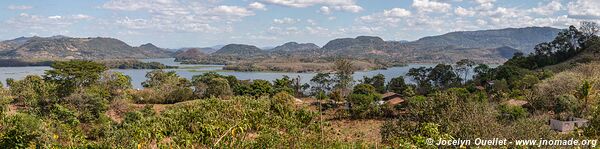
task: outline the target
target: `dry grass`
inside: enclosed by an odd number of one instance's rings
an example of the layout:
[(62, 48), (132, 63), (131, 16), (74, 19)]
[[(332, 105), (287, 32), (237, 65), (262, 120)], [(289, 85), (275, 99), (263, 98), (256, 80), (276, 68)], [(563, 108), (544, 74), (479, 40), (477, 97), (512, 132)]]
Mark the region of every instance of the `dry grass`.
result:
[(324, 126), (325, 135), (327, 139), (336, 140), (344, 142), (364, 142), (370, 144), (377, 144), (381, 142), (380, 128), (386, 120), (369, 119), (363, 120), (349, 120), (343, 119), (341, 120), (329, 120), (327, 126)]

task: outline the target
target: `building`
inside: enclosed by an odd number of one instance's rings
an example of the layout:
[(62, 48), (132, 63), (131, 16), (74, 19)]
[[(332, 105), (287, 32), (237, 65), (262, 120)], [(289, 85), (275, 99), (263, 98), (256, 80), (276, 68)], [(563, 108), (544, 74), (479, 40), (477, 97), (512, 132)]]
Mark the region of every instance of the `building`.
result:
[(379, 104), (386, 104), (392, 106), (394, 106), (403, 103), (405, 100), (399, 94), (391, 92), (386, 92), (388, 93), (383, 94), (382, 102)]
[(554, 119), (551, 119), (550, 122), (550, 126), (553, 130), (561, 132), (569, 132), (575, 130), (576, 128), (580, 128), (587, 127), (588, 123), (588, 120), (580, 118), (576, 118), (572, 117), (573, 118), (570, 118), (566, 121), (562, 121)]

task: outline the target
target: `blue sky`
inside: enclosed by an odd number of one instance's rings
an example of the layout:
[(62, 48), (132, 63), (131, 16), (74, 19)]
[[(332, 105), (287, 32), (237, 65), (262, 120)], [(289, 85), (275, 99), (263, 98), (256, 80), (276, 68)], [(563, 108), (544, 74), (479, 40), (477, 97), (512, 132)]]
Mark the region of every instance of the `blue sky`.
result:
[(415, 40), (422, 37), (436, 35), (454, 31), (493, 29), (512, 27), (545, 26), (564, 28), (569, 25), (576, 25), (581, 21), (600, 21), (600, 0), (2, 0), (0, 6), (0, 41), (23, 36), (44, 36), (63, 35), (75, 37), (111, 37), (120, 39), (135, 46), (145, 43), (153, 43), (158, 46), (170, 48), (187, 47), (201, 47), (232, 43), (252, 44), (259, 46), (275, 46), (290, 41), (315, 43), (321, 45), (334, 38), (351, 37), (362, 35), (380, 36), (386, 40)]

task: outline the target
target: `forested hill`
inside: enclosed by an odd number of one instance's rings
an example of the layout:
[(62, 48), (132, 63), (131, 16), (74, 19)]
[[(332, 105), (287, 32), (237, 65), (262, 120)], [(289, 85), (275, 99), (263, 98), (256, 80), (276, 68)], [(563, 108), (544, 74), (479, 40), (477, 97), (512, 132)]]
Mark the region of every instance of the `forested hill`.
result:
[(108, 59), (131, 58), (147, 58), (170, 57), (172, 52), (166, 50), (155, 46), (152, 44), (145, 44), (138, 47), (133, 47), (120, 40), (112, 38), (104, 38), (100, 37), (92, 38), (74, 38), (63, 36), (54, 36), (52, 37), (23, 37), (0, 42), (0, 58), (5, 59)]
[(480, 48), (484, 47), (491, 48), (507, 46), (520, 50), (524, 53), (532, 53), (535, 45), (539, 43), (551, 41), (561, 30), (559, 29), (548, 27), (528, 27), (526, 28), (510, 28), (494, 30), (470, 31), (453, 32), (437, 36), (425, 37), (413, 42), (407, 44), (413, 45), (421, 49), (426, 49), (432, 47), (442, 47), (451, 45), (464, 48)]
[[(331, 40), (322, 47), (319, 47), (313, 44), (299, 44), (295, 42), (290, 42), (270, 50), (261, 50), (255, 46), (249, 45), (230, 44), (213, 53), (209, 56), (200, 55), (196, 56), (188, 56), (189, 59), (181, 58), (177, 60), (205, 62), (225, 62), (230, 64), (237, 63), (251, 59), (256, 62), (269, 61), (269, 59), (259, 60), (262, 58), (287, 58), (291, 57), (307, 59), (327, 59), (341, 56), (356, 59), (375, 60), (379, 60), (383, 62), (406, 63), (452, 63), (467, 57), (477, 62), (488, 63), (502, 63), (512, 57), (514, 53), (531, 53), (537, 43), (550, 41), (562, 30), (549, 27), (529, 27), (525, 28), (511, 28), (492, 30), (470, 31), (453, 32), (437, 36), (432, 36), (409, 42), (388, 41), (376, 36), (359, 36), (355, 38), (340, 38)], [(230, 60), (231, 56), (236, 57)], [(229, 57), (222, 57), (224, 55)]]

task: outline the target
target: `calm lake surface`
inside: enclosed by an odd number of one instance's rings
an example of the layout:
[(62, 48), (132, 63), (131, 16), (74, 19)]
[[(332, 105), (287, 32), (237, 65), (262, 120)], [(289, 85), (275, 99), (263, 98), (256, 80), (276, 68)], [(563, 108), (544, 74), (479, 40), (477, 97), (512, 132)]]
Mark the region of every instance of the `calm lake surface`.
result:
[[(222, 70), (222, 65), (184, 65), (174, 61), (174, 58), (164, 58), (160, 59), (143, 59), (140, 61), (149, 62), (159, 62), (168, 65), (181, 67), (176, 69), (169, 69), (166, 71), (174, 71), (181, 76), (190, 79), (195, 75), (199, 75), (207, 72), (214, 71), (223, 75), (232, 75), (241, 80), (253, 80), (257, 79), (268, 80), (273, 80), (281, 78), (285, 75), (295, 78), (299, 76), (301, 83), (308, 83), (310, 80), (316, 73), (296, 73), (274, 72), (247, 72), (225, 71)], [(392, 77), (403, 76), (412, 68), (425, 67), (434, 67), (436, 64), (410, 64), (404, 67), (394, 67), (383, 70), (361, 71), (357, 72), (353, 75), (355, 80), (361, 80), (365, 75), (370, 77), (379, 74), (385, 75), (386, 81), (390, 81)], [(49, 67), (0, 67), (0, 81), (5, 84), (5, 80), (8, 78), (12, 78), (18, 80), (23, 78), (28, 75), (42, 75), (47, 70), (52, 69)], [(136, 88), (142, 88), (141, 84), (145, 79), (145, 74), (153, 70), (149, 69), (128, 69), (124, 70), (120, 69), (113, 69), (109, 71), (121, 72), (131, 77), (133, 86)], [(406, 78), (405, 78), (407, 82), (412, 82)]]

